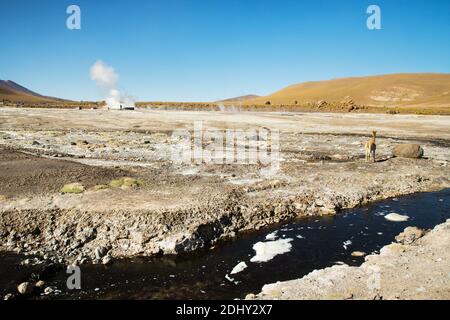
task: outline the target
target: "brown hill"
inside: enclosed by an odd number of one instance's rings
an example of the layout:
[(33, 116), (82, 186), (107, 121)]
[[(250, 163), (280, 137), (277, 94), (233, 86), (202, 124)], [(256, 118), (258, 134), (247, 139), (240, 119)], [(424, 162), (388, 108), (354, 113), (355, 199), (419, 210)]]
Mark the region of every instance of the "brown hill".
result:
[(10, 80), (0, 80), (0, 101), (5, 100), (15, 102), (27, 102), (31, 103), (40, 102), (60, 102), (69, 101), (62, 99), (51, 97), (41, 95), (22, 86)]
[(450, 107), (450, 74), (436, 74), (429, 73), (425, 74), (396, 74), (362, 77), (344, 78), (325, 81), (309, 82), (292, 85), (267, 96), (246, 100), (244, 104), (267, 104), (269, 100), (271, 105), (275, 105), (284, 104), (288, 105), (312, 103), (318, 103), (319, 101), (334, 102), (338, 102), (353, 100), (354, 103), (361, 105), (380, 107)]
[(229, 103), (242, 102), (247, 100), (259, 98), (261, 96), (250, 94), (248, 95), (246, 95), (235, 97), (222, 100), (216, 101), (216, 103)]

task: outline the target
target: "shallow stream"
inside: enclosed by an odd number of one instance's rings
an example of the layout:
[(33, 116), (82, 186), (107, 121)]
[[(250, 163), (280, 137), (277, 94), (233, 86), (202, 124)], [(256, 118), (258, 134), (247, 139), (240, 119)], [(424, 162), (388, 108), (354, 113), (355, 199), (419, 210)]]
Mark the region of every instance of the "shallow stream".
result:
[[(318, 268), (328, 267), (338, 263), (358, 265), (364, 261), (364, 257), (355, 257), (350, 254), (355, 251), (362, 251), (368, 254), (376, 252), (383, 246), (392, 242), (395, 236), (408, 226), (416, 226), (422, 228), (432, 228), (450, 218), (450, 188), (439, 192), (418, 194), (375, 202), (369, 205), (344, 211), (332, 217), (304, 218), (288, 223), (241, 235), (232, 241), (225, 242), (211, 249), (196, 253), (170, 257), (120, 259), (109, 265), (81, 265), (82, 279), (81, 290), (66, 290), (67, 276), (63, 268), (49, 273), (46, 279), (46, 285), (54, 285), (62, 292), (57, 295), (43, 296), (39, 298), (82, 299), (222, 299), (244, 298), (247, 293), (258, 293), (264, 284), (299, 278)], [(30, 277), (37, 267), (19, 266), (24, 256), (2, 253), (0, 257), (0, 293), (14, 292), (16, 284)], [(282, 248), (285, 252), (266, 262), (250, 262), (255, 255), (254, 245), (259, 242), (267, 243), (284, 239)], [(405, 222), (393, 222), (385, 219), (385, 214), (396, 213), (409, 216), (409, 220)], [(231, 270), (240, 262), (244, 262), (248, 267), (238, 273), (230, 275)]]

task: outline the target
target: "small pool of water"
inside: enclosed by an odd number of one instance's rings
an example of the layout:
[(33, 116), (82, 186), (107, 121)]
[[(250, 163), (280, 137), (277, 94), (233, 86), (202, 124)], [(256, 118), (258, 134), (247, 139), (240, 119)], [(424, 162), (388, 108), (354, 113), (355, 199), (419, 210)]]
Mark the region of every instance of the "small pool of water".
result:
[[(303, 218), (291, 223), (276, 226), (239, 236), (233, 241), (223, 243), (210, 250), (180, 256), (153, 258), (139, 258), (116, 260), (111, 266), (97, 265), (81, 265), (82, 281), (82, 290), (67, 290), (65, 270), (57, 271), (47, 279), (47, 285), (56, 285), (62, 292), (58, 297), (64, 299), (222, 299), (244, 298), (246, 294), (259, 292), (262, 286), (268, 283), (299, 278), (318, 268), (328, 267), (338, 263), (345, 263), (351, 265), (359, 265), (364, 261), (364, 257), (354, 257), (350, 254), (354, 251), (362, 251), (368, 254), (376, 252), (383, 246), (392, 242), (395, 236), (408, 226), (416, 226), (422, 228), (432, 228), (450, 218), (450, 189), (439, 192), (418, 194), (380, 201), (366, 206), (345, 211), (333, 217)], [(0, 257), (0, 274), (4, 279), (0, 281), (0, 290), (10, 292), (25, 274), (32, 272), (32, 268), (17, 266), (23, 257), (3, 253)], [(276, 256), (267, 262), (251, 262), (250, 259), (256, 255), (252, 245), (258, 242), (267, 242), (266, 236), (275, 231), (276, 239), (292, 239), (290, 251)], [(385, 219), (384, 215), (393, 212), (410, 216), (407, 222), (392, 222)], [(248, 267), (235, 275), (229, 275), (232, 269), (242, 260)]]

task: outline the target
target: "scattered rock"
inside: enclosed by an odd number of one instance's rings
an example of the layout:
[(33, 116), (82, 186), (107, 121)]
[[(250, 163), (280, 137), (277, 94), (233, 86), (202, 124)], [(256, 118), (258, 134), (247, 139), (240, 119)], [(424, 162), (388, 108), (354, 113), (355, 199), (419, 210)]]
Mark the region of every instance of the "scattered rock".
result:
[(72, 184), (67, 184), (63, 186), (60, 190), (61, 193), (66, 193), (79, 194), (84, 192), (85, 190), (84, 186), (82, 184), (78, 183), (70, 183)]
[(94, 252), (96, 259), (100, 259), (104, 257), (107, 253), (108, 252), (107, 248), (106, 248), (102, 246), (98, 247), (94, 250)]
[(31, 294), (31, 293), (33, 290), (33, 284), (29, 282), (24, 282), (19, 285), (18, 285), (17, 289), (20, 294), (24, 295)]
[(76, 143), (77, 146), (85, 146), (89, 144), (89, 142), (85, 140), (78, 140)]
[(42, 280), (40, 280), (36, 282), (35, 286), (39, 288), (42, 288), (45, 284), (46, 283)]
[(111, 256), (107, 255), (108, 256), (103, 257), (102, 262), (102, 264), (107, 265), (112, 263), (113, 262), (113, 258)]
[(109, 185), (101, 184), (102, 185), (97, 185), (91, 188), (93, 189), (90, 190), (94, 191), (98, 191), (103, 190), (110, 188), (110, 186)]
[(248, 293), (245, 297), (246, 300), (250, 300), (255, 298), (256, 297), (255, 294), (251, 293), (249, 295)]
[(398, 114), (401, 113), (397, 110), (389, 110), (385, 113), (392, 115)]
[(44, 290), (44, 294), (46, 295), (49, 295), (53, 293), (55, 290), (54, 288), (49, 286), (50, 287), (46, 287)]
[(122, 177), (124, 178), (113, 180), (110, 182), (110, 186), (114, 188), (134, 188), (138, 187), (142, 185), (142, 181), (134, 178), (126, 177)]
[(414, 158), (419, 158), (423, 157), (424, 153), (423, 149), (420, 145), (416, 144), (402, 144), (395, 146), (392, 152), (393, 157)]
[(3, 299), (4, 300), (10, 300), (14, 298), (14, 295), (10, 293), (9, 293), (5, 295)]
[(319, 108), (326, 107), (328, 103), (326, 102), (328, 101), (322, 100), (321, 100), (317, 102), (317, 107)]
[(404, 231), (395, 237), (395, 240), (400, 243), (405, 244), (410, 244), (422, 237), (425, 233), (425, 231), (416, 227), (406, 227)]
[(356, 257), (362, 257), (366, 255), (366, 253), (361, 251), (353, 251), (351, 254), (351, 256)]

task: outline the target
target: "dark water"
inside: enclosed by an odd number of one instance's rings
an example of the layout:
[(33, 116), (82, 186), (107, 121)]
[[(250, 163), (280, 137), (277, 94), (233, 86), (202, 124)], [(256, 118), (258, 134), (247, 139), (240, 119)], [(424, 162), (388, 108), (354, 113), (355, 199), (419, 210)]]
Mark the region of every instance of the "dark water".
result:
[[(64, 269), (56, 272), (47, 279), (47, 285), (56, 285), (62, 292), (58, 297), (64, 299), (84, 299), (88, 298), (115, 299), (222, 299), (242, 298), (249, 292), (259, 292), (264, 284), (301, 277), (315, 269), (327, 267), (339, 262), (344, 262), (350, 265), (360, 265), (365, 259), (350, 256), (352, 251), (376, 252), (383, 246), (393, 241), (395, 236), (408, 226), (415, 226), (423, 228), (432, 228), (450, 217), (450, 189), (435, 193), (417, 194), (396, 199), (383, 200), (363, 207), (345, 211), (333, 217), (300, 219), (292, 223), (277, 226), (240, 236), (234, 241), (222, 244), (213, 249), (193, 254), (173, 257), (124, 259), (116, 261), (111, 266), (97, 265), (81, 265), (82, 279), (82, 290), (65, 290), (66, 275)], [(265, 241), (266, 235), (276, 230), (280, 238), (293, 238), (291, 251), (264, 263), (253, 263), (249, 261), (255, 253), (252, 247), (257, 241)], [(16, 266), (21, 257), (9, 254), (0, 256), (0, 291), (10, 291), (20, 279), (30, 275), (33, 269)], [(245, 261), (249, 267), (243, 271), (232, 276), (237, 283), (228, 281), (225, 277), (239, 261)], [(391, 222), (386, 220), (383, 215), (392, 212), (409, 215), (410, 219), (406, 222)], [(350, 240), (351, 244), (345, 249), (343, 243)]]

